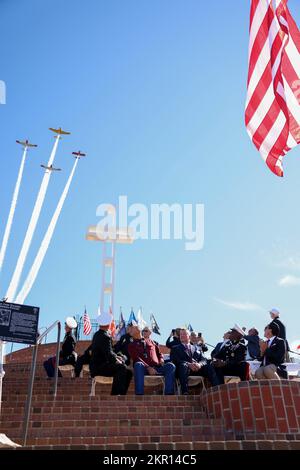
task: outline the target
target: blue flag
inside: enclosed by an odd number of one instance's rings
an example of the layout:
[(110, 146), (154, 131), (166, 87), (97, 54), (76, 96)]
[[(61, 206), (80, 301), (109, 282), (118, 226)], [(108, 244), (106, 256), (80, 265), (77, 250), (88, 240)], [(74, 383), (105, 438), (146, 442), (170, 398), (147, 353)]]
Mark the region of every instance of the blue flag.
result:
[(133, 309), (131, 309), (131, 311), (128, 321), (127, 325), (134, 323), (137, 325), (138, 324), (137, 320), (133, 311)]
[(191, 325), (190, 323), (187, 328), (190, 332), (193, 332), (194, 331), (192, 326)]

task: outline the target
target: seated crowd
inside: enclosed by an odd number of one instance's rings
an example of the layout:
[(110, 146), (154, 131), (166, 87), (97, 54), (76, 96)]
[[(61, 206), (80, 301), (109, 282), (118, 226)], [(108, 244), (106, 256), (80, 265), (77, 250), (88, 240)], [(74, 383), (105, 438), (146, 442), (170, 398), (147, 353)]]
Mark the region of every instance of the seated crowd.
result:
[[(245, 328), (236, 325), (224, 334), (223, 341), (217, 344), (211, 353), (211, 358), (206, 358), (204, 354), (208, 349), (202, 336), (185, 328), (173, 329), (165, 345), (170, 349), (170, 355), (165, 356), (161, 353), (158, 343), (151, 339), (151, 329), (146, 326), (142, 329), (137, 323), (133, 322), (127, 326), (126, 333), (116, 342), (111, 338), (109, 331), (112, 316), (108, 313), (103, 313), (98, 317), (99, 329), (94, 335), (91, 344), (81, 356), (77, 357), (75, 350), (76, 342), (72, 332), (77, 325), (76, 320), (71, 317), (66, 318), (65, 328), (66, 332), (59, 358), (59, 365), (70, 364), (74, 366), (76, 378), (80, 376), (84, 364), (89, 364), (91, 378), (98, 376), (113, 377), (111, 395), (125, 395), (134, 374), (135, 391), (136, 395), (144, 395), (144, 376), (164, 376), (164, 394), (169, 395), (174, 394), (178, 380), (182, 394), (188, 394), (188, 384), (190, 376), (200, 376), (206, 378), (212, 387), (224, 383), (225, 376), (238, 376), (242, 381), (250, 380), (250, 370), (249, 361), (257, 360), (261, 363), (255, 374), (255, 379), (274, 379), (287, 378), (284, 363), (286, 357), (287, 347), (286, 340), (280, 337), (280, 327), (274, 319), (264, 330), (264, 335), (267, 341), (260, 340), (258, 332), (255, 328), (251, 328), (246, 335)], [(52, 357), (43, 363), (49, 378), (54, 376), (56, 358)]]

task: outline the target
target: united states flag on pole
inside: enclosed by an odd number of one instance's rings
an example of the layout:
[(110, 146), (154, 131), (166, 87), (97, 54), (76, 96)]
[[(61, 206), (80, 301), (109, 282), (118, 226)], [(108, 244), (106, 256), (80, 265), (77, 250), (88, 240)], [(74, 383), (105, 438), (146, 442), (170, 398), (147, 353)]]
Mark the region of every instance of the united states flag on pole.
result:
[(85, 310), (83, 318), (83, 331), (84, 335), (88, 336), (91, 332), (92, 328), (90, 318), (85, 308)]
[(250, 18), (249, 68), (248, 77), (248, 84), (245, 119), (248, 133), (271, 171), (278, 176), (283, 176), (282, 160), (285, 154), (292, 148), (300, 143), (300, 32), (287, 6), (288, 0), (252, 0)]

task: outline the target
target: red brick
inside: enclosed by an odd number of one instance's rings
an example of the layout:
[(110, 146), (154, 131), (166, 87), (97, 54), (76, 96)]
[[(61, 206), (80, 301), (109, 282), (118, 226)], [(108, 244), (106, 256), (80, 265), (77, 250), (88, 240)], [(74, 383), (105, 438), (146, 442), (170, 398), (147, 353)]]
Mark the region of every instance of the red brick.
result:
[(241, 403), (242, 408), (249, 408), (250, 406), (250, 396), (248, 388), (240, 388), (239, 392)]
[(288, 425), (286, 419), (278, 419), (277, 423), (279, 432), (284, 433), (288, 433), (289, 427), (288, 429)]
[(262, 432), (262, 433), (266, 431), (266, 424), (264, 419), (257, 419), (256, 422), (256, 428), (258, 432)]
[(292, 429), (298, 429), (297, 419), (296, 418), (295, 409), (292, 407), (286, 407), (287, 421), (288, 419), (289, 428)]
[(277, 428), (277, 421), (273, 408), (269, 407), (265, 409), (265, 413), (267, 426), (267, 430), (276, 430)]
[(239, 400), (232, 400), (231, 403), (231, 408), (233, 420), (240, 419), (241, 419), (241, 405)]
[(270, 388), (266, 386), (262, 386), (261, 391), (262, 399), (262, 403), (263, 401), (264, 406), (273, 406), (273, 400)]
[(255, 418), (259, 419), (260, 418), (264, 418), (264, 414), (262, 402), (261, 402), (260, 398), (256, 399), (253, 398), (252, 401), (252, 405)]
[(248, 430), (253, 430), (254, 428), (254, 426), (253, 413), (251, 409), (244, 409), (243, 412), (243, 416), (244, 428)]

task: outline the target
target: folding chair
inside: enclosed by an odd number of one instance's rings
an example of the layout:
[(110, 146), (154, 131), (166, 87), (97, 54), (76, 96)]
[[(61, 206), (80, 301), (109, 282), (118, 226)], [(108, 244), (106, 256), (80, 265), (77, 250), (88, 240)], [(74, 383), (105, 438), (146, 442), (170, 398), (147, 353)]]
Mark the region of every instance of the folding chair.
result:
[(90, 396), (95, 396), (95, 392), (96, 384), (99, 383), (103, 385), (109, 384), (107, 385), (112, 385), (113, 381), (113, 377), (97, 376), (95, 376), (92, 381)]
[(162, 385), (163, 387), (163, 394), (165, 391), (165, 383), (164, 376), (156, 375), (153, 376), (149, 375), (145, 375), (144, 378), (144, 385), (147, 386), (155, 386)]
[(65, 364), (67, 365), (59, 365), (58, 367), (61, 372), (67, 371), (71, 372), (71, 376), (73, 379), (74, 375), (74, 366), (70, 364)]

